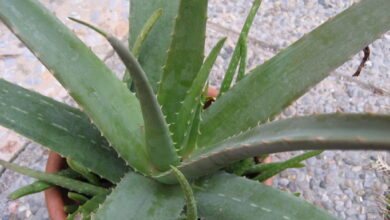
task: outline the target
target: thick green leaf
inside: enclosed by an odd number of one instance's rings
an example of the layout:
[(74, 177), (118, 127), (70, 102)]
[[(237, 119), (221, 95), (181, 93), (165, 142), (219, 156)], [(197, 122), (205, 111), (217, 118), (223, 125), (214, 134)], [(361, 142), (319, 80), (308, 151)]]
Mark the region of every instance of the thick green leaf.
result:
[(23, 167), (1, 160), (0, 161), (0, 165), (6, 168), (21, 174), (49, 183), (74, 191), (88, 195), (96, 195), (104, 193), (107, 193), (107, 189), (99, 187), (80, 181), (69, 178), (59, 175), (55, 174), (51, 174), (37, 171)]
[(120, 155), (124, 159), (134, 168), (144, 173), (151, 173), (154, 168), (148, 159), (145, 147), (142, 116), (138, 100), (116, 76), (104, 64), (92, 51), (44, 7), (35, 0), (0, 0), (0, 19), (18, 36), (52, 73), (78, 103)]
[(100, 183), (100, 182), (97, 176), (90, 172), (88, 168), (82, 165), (78, 162), (68, 157), (69, 158), (66, 158), (67, 165), (73, 170), (80, 174), (81, 175), (90, 183), (95, 185), (99, 185)]
[[(32, 194), (41, 192), (45, 190), (54, 186), (53, 184), (42, 181), (35, 181), (35, 182), (20, 188), (10, 194), (7, 198), (11, 200), (19, 199), (19, 198)], [(70, 169), (64, 169), (66, 170), (62, 170), (55, 174), (73, 179), (81, 177), (79, 174)]]
[[(258, 155), (288, 151), (301, 150), (324, 150), (328, 149), (361, 150), (390, 150), (390, 116), (361, 115), (357, 114), (348, 115), (338, 114), (332, 114), (288, 119), (274, 122), (263, 125), (221, 142), (201, 149), (192, 157), (181, 165), (177, 167), (187, 178), (193, 178), (211, 173), (233, 162)], [(159, 180), (166, 183), (174, 183), (176, 180), (173, 174), (168, 172), (156, 178)]]
[[(146, 40), (150, 33), (152, 29), (160, 17), (163, 10), (162, 8), (156, 10), (146, 22), (136, 39), (132, 48), (132, 52), (136, 58), (138, 58), (145, 40)], [(133, 91), (132, 86), (132, 82), (129, 71), (126, 68), (122, 81), (126, 83), (127, 87), (132, 91)]]
[(118, 182), (128, 169), (122, 159), (118, 158), (117, 153), (109, 146), (107, 142), (94, 125), (93, 125), (85, 114), (76, 109), (47, 97), (0, 79), (0, 124), (21, 134), (35, 141), (65, 157), (69, 157), (85, 166), (91, 171), (113, 182)]
[(131, 76), (136, 92), (138, 98), (141, 105), (141, 109), (144, 121), (145, 139), (147, 151), (152, 162), (156, 168), (162, 171), (167, 171), (170, 167), (170, 165), (177, 165), (179, 162), (168, 128), (161, 109), (157, 101), (157, 99), (149, 82), (145, 73), (135, 57), (121, 41), (115, 37), (101, 30), (86, 22), (73, 18), (69, 18), (72, 20), (89, 27), (105, 37), (117, 53), (129, 72)]
[[(198, 104), (197, 108), (195, 109), (194, 116), (192, 122), (190, 126), (189, 134), (185, 137), (180, 151), (179, 150), (179, 154), (182, 158), (182, 160), (185, 160), (197, 147), (197, 139), (199, 135), (199, 129), (201, 118), (201, 114), (204, 106), (204, 102), (202, 99)], [(207, 86), (203, 93), (202, 98), (207, 97), (208, 85)]]
[(238, 71), (236, 81), (236, 83), (243, 79), (245, 76), (245, 74), (247, 62), (246, 63), (247, 57), (247, 40), (246, 38), (242, 38), (240, 42), (240, 62)]
[(141, 175), (140, 175), (133, 172), (126, 175), (123, 179), (106, 199), (106, 200), (97, 212), (93, 219), (100, 219), (104, 220), (109, 219), (124, 219), (139, 220), (143, 219), (152, 220), (169, 220), (176, 219), (180, 214), (184, 206), (184, 197), (179, 186), (170, 186), (162, 184)]
[(104, 194), (100, 194), (95, 196), (86, 202), (82, 205), (78, 207), (76, 211), (69, 215), (68, 214), (67, 220), (74, 220), (77, 215), (80, 214), (81, 214), (83, 218), (81, 219), (86, 220), (92, 219), (91, 218), (91, 216), (97, 211), (99, 207), (105, 200), (108, 194), (108, 193)]
[(202, 94), (202, 90), (205, 85), (211, 70), (227, 38), (223, 38), (216, 44), (203, 64), (184, 100), (174, 125), (173, 126), (173, 139), (176, 144), (176, 148), (182, 148), (183, 141), (190, 133), (191, 126), (188, 126), (193, 122), (196, 111), (198, 106), (201, 101)]
[(172, 170), (176, 177), (183, 191), (186, 203), (186, 214), (187, 220), (196, 220), (198, 219), (198, 215), (196, 203), (191, 185), (190, 184), (183, 174), (176, 168), (172, 166), (171, 165)]
[(163, 11), (161, 16), (149, 34), (148, 37), (142, 45), (139, 57), (139, 61), (145, 71), (154, 90), (156, 93), (158, 87), (157, 82), (161, 80), (162, 68), (167, 58), (167, 53), (171, 40), (171, 35), (173, 31), (174, 23), (179, 4), (179, 0), (130, 0), (130, 24), (129, 45), (133, 48), (136, 40), (152, 13), (161, 8)]
[(141, 48), (151, 31), (154, 26), (160, 17), (164, 9), (160, 8), (156, 10), (146, 22), (141, 31), (137, 37), (133, 47), (132, 49), (132, 53), (133, 53), (135, 57), (139, 57), (139, 56), (141, 49)]
[[(256, 174), (261, 172), (266, 171), (270, 169), (273, 169), (274, 167), (283, 165), (284, 162), (274, 162), (270, 163), (265, 163), (257, 164), (244, 171), (244, 175), (252, 174)], [(287, 168), (301, 168), (305, 167), (305, 164), (301, 163), (295, 163), (297, 164), (293, 164)]]
[(77, 205), (65, 205), (63, 209), (64, 209), (65, 213), (70, 214), (68, 213), (73, 213), (80, 207)]
[(68, 192), (67, 195), (68, 198), (78, 203), (79, 204), (83, 204), (87, 202), (89, 200), (88, 197), (85, 196), (81, 194), (72, 192)]
[(240, 72), (239, 76), (241, 79), (242, 75), (242, 66), (247, 62), (243, 61), (246, 59), (246, 45), (242, 44), (245, 43), (251, 27), (253, 23), (254, 19), (261, 4), (262, 0), (254, 0), (253, 4), (242, 29), (234, 51), (226, 73), (220, 88), (219, 97), (221, 96), (230, 89), (231, 84), (238, 65), (241, 59)]
[(142, 113), (144, 120), (144, 124), (146, 148), (150, 158), (155, 167), (161, 171), (165, 171), (169, 169), (171, 165), (176, 165), (180, 163), (172, 141), (168, 126), (166, 122), (160, 106), (144, 71), (136, 59), (122, 43), (121, 41), (113, 37), (109, 37), (107, 38), (126, 66), (131, 76), (135, 90), (141, 104)]
[(204, 56), (205, 34), (206, 28), (207, 10), (208, 0), (181, 0), (172, 38), (172, 41), (168, 53), (168, 55), (158, 92), (158, 100), (162, 107), (163, 111), (167, 118), (167, 122), (171, 124), (175, 122), (176, 114), (180, 109), (182, 104), (181, 103), (184, 99), (202, 65)]
[[(238, 176), (244, 176), (245, 171), (255, 165), (256, 165), (257, 159), (254, 157), (250, 157), (227, 165), (224, 169), (226, 172), (234, 174)], [(263, 164), (257, 164), (260, 165), (265, 165)], [(268, 162), (267, 164), (269, 164)], [(258, 174), (257, 172), (256, 174)], [(275, 163), (274, 164), (275, 166)]]
[(203, 120), (199, 142), (200, 147), (206, 145), (217, 142), (246, 130), (270, 119), (279, 113), (292, 102), (301, 96), (309, 89), (327, 76), (333, 70), (348, 60), (350, 56), (354, 55), (385, 32), (390, 29), (390, 0), (363, 0), (348, 9), (311, 32), (264, 64), (258, 67), (215, 102), (203, 115)]
[(268, 220), (305, 220), (309, 219), (322, 220), (336, 220), (337, 218), (303, 200), (296, 197), (288, 193), (277, 190), (269, 186), (264, 185), (257, 182), (233, 175), (224, 173), (220, 173), (210, 177), (206, 177), (197, 183), (199, 189), (195, 192), (195, 196), (198, 203), (199, 215), (208, 220), (236, 220), (240, 219), (247, 220), (257, 220), (261, 219)]
[(80, 205), (79, 211), (81, 211), (83, 215), (83, 218), (88, 218), (91, 214), (96, 212), (101, 204), (103, 204), (107, 196), (107, 194), (101, 194), (95, 196), (91, 199), (81, 206)]
[[(302, 154), (283, 162), (279, 164), (274, 164), (274, 166), (266, 170), (261, 174), (255, 177), (255, 179), (261, 182), (265, 181), (270, 178), (289, 168), (296, 167), (301, 162), (310, 158), (318, 155), (322, 153), (324, 151), (318, 150), (314, 151), (306, 152)], [(252, 170), (256, 168), (257, 167), (253, 167)]]

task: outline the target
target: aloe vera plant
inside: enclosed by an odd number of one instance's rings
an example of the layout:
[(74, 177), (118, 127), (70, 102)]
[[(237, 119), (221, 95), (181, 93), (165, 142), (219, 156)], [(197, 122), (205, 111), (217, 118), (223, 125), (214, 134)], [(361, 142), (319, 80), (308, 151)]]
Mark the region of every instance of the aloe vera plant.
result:
[[(11, 194), (10, 198), (14, 199), (58, 185), (69, 190), (68, 196), (75, 204), (65, 207), (69, 220), (81, 215), (85, 219), (199, 219), (321, 219), (328, 220), (337, 218), (292, 195), (258, 183), (285, 169), (302, 166), (301, 161), (327, 150), (337, 149), (354, 150), (390, 150), (390, 115), (346, 114), (315, 115), (276, 121), (271, 120), (290, 104), (352, 56), (390, 29), (390, 0), (363, 0), (323, 24), (265, 63), (250, 71), (246, 71), (247, 37), (255, 16), (261, 5), (261, 0), (255, 0), (241, 33), (218, 98), (209, 108), (203, 109), (208, 88), (207, 77), (226, 39), (221, 39), (205, 59), (204, 50), (208, 0), (131, 0), (129, 48), (112, 35), (85, 21), (70, 18), (95, 30), (108, 40), (127, 68), (125, 79), (118, 79), (88, 47), (36, 0), (0, 0), (0, 19), (44, 64), (81, 107), (77, 109), (0, 79), (0, 124), (21, 134), (62, 155), (68, 162), (70, 169), (56, 174), (46, 174), (0, 160), (0, 165), (39, 180)], [(287, 161), (269, 164), (256, 164), (255, 156), (294, 150), (314, 150)], [(235, 85), (231, 86), (237, 71)]]

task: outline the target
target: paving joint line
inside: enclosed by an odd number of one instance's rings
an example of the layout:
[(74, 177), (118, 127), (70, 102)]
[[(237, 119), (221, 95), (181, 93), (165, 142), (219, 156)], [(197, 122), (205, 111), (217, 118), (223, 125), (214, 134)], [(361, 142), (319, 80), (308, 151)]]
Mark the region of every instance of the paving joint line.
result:
[[(31, 141), (27, 141), (22, 147), (21, 149), (16, 152), (14, 156), (12, 156), (10, 160), (8, 162), (12, 163), (13, 162), (25, 151), (28, 145), (32, 143)], [(0, 178), (4, 177), (3, 176), (3, 175), (7, 169), (6, 170), (3, 166), (0, 170)]]
[[(232, 37), (233, 34), (235, 36), (233, 37), (238, 37), (240, 34), (240, 32), (224, 26), (220, 24), (209, 21), (207, 23), (207, 27), (211, 29), (220, 33), (222, 33), (228, 36), (230, 35)], [(247, 39), (250, 43), (257, 45), (266, 49), (269, 49), (276, 52), (280, 50), (279, 47), (265, 42), (256, 38), (252, 37), (249, 35)]]
[(370, 91), (374, 94), (384, 96), (390, 96), (390, 91), (384, 89), (376, 86), (370, 83), (363, 82), (360, 80), (354, 77), (345, 75), (341, 73), (336, 73), (332, 75), (343, 81), (346, 81), (353, 82), (358, 86), (363, 89)]

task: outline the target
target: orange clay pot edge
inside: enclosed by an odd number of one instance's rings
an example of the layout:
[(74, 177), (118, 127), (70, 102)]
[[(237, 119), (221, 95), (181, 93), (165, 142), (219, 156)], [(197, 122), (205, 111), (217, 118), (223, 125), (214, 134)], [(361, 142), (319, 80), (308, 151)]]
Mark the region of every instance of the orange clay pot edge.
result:
[[(44, 192), (47, 210), (48, 210), (49, 216), (51, 220), (65, 220), (67, 216), (64, 210), (65, 203), (63, 197), (62, 198), (61, 188), (57, 187), (53, 187), (48, 189)], [(46, 167), (45, 171), (48, 173), (54, 173), (59, 172), (62, 168), (63, 170), (63, 165), (65, 161), (61, 156), (54, 152), (50, 152), (49, 155), (46, 165)]]

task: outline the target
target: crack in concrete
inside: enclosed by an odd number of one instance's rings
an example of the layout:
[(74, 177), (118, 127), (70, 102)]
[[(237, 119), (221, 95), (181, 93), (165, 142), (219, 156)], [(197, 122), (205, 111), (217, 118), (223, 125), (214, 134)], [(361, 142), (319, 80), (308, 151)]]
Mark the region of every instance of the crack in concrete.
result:
[[(25, 151), (28, 145), (32, 143), (31, 141), (27, 141), (12, 157), (8, 162), (12, 163), (13, 162)], [(0, 177), (1, 179), (6, 170), (4, 167), (1, 167), (0, 170)]]

